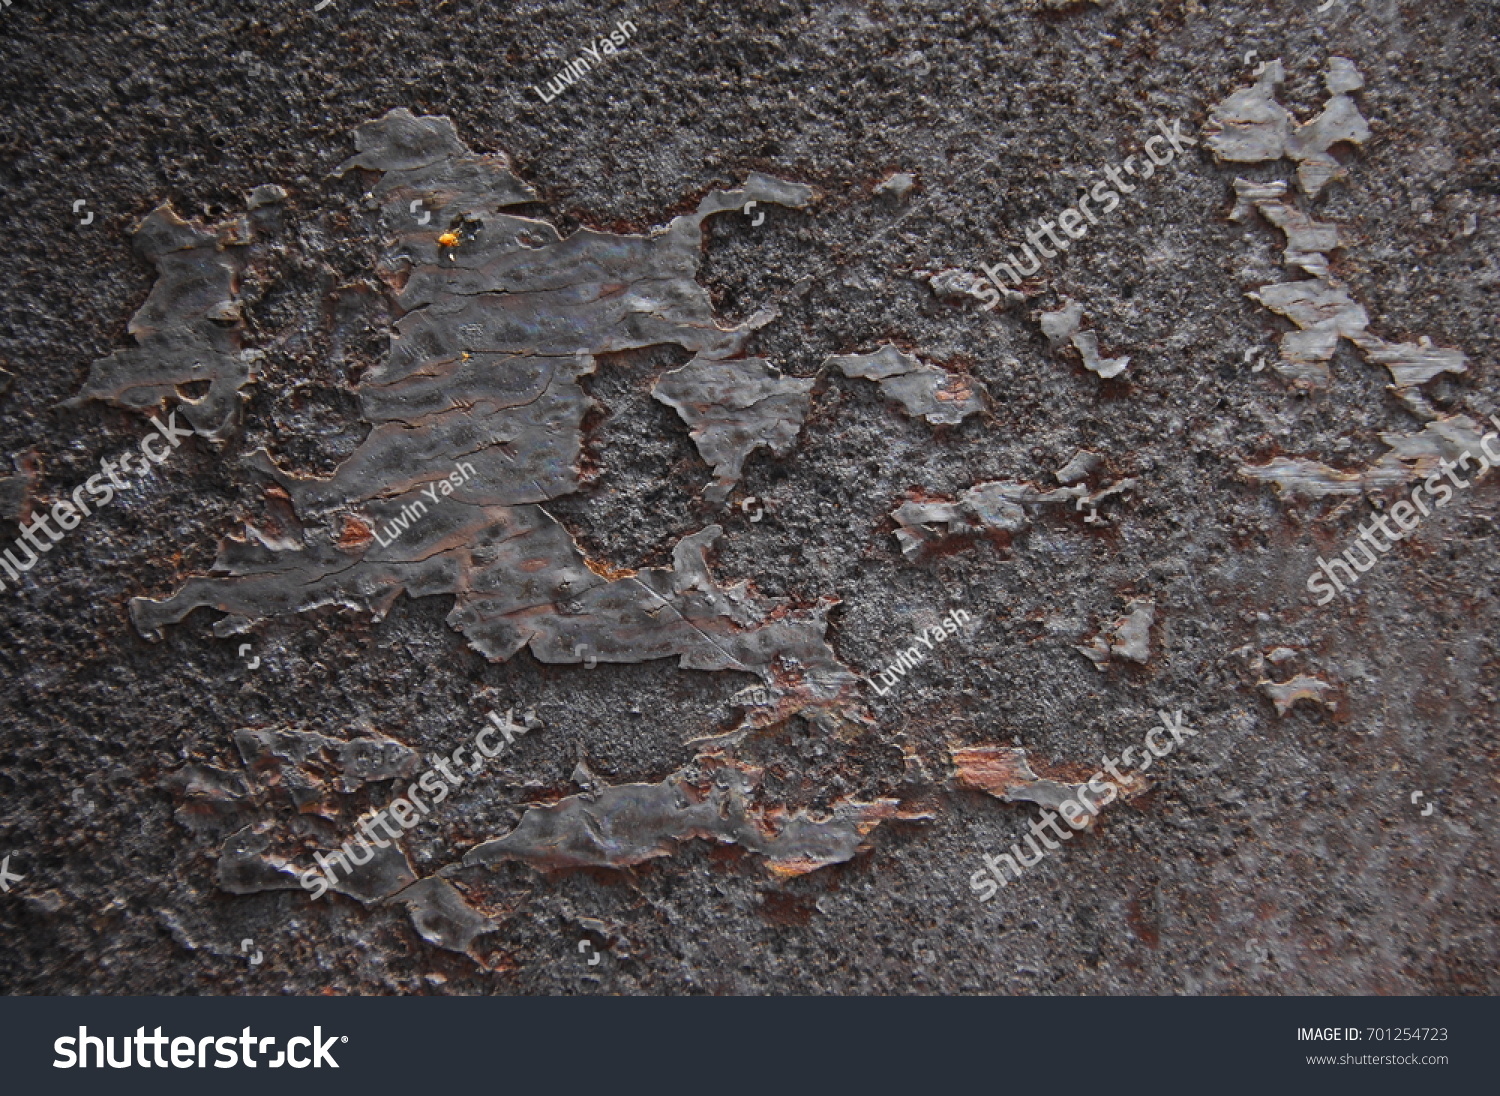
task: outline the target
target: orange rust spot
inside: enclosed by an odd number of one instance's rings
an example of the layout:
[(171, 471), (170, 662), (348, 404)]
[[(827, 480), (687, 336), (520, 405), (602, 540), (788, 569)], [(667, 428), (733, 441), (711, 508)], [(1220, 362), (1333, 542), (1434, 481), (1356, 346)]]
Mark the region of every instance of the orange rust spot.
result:
[(374, 539), (373, 533), (369, 526), (354, 517), (346, 516), (339, 540), (337, 545), (342, 549), (356, 549), (364, 546)]
[[(1022, 748), (1003, 746), (979, 746), (953, 749), (949, 753), (956, 768), (955, 779), (958, 786), (967, 790), (981, 791), (1002, 798), (1012, 792), (1029, 787), (1039, 781), (1050, 781), (1063, 784), (1079, 784), (1087, 782), (1090, 774), (1077, 765), (1045, 766), (1035, 763)], [(1145, 793), (1151, 786), (1147, 779), (1134, 773), (1128, 773), (1123, 783), (1114, 781), (1121, 799), (1133, 799)]]
[(440, 246), (449, 248), (457, 246), (460, 241), (459, 237), (456, 233), (448, 232), (441, 235), (437, 241)]
[(804, 857), (800, 858), (779, 860), (771, 862), (768, 866), (773, 874), (779, 878), (795, 878), (815, 871), (827, 864), (826, 860)]
[(1025, 755), (1007, 747), (984, 746), (951, 750), (951, 758), (957, 769), (956, 776), (958, 787), (1000, 795), (1013, 788), (1027, 785), (1033, 782), (1029, 773), (1022, 771), (1027, 767)]
[(639, 572), (628, 568), (615, 568), (610, 564), (585, 557), (584, 561), (586, 565), (593, 573), (611, 581), (623, 578), (633, 577)]
[(520, 965), (512, 954), (508, 952), (496, 951), (489, 954), (489, 969), (493, 972), (499, 972), (506, 973), (521, 970)]

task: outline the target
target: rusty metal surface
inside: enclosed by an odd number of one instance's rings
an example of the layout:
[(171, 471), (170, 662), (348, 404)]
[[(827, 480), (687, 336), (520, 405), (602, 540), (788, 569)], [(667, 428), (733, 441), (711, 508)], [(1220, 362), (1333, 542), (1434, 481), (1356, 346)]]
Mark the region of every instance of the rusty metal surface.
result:
[[(25, 993), (1494, 993), (1497, 948), (1495, 482), (1472, 474), (1326, 604), (1308, 579), (1466, 454), (1478, 461), (1500, 403), (1495, 392), (1497, 10), (1491, 5), (1103, 3), (752, 5), (396, 4), (91, 4), (0, 10), (0, 178), (10, 199), (0, 254), (0, 548), (41, 539), (25, 572), (0, 571), (0, 852), (20, 878), (0, 893), (0, 989)], [(1174, 121), (1193, 139), (1013, 286), (977, 274), (1074, 204)], [(156, 432), (172, 443), (163, 460), (69, 526), (67, 502), (111, 458)], [(584, 43), (625, 17), (638, 29), (601, 63), (546, 83)], [(1123, 767), (1111, 805), (1075, 825), (1069, 807), (1111, 764)], [(996, 856), (1029, 844), (1037, 859), (982, 893)], [(1038, 846), (1034, 818), (1061, 809), (1072, 832)]]

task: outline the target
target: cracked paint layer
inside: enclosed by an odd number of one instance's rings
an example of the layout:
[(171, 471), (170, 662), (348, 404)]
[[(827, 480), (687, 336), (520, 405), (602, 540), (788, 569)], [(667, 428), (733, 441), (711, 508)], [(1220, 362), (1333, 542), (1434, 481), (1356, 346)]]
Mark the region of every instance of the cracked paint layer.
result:
[(892, 344), (884, 344), (872, 353), (829, 356), (822, 365), (839, 369), (845, 376), (877, 382), (884, 396), (901, 405), (910, 416), (924, 418), (932, 425), (956, 425), (970, 415), (983, 411), (985, 390), (980, 383), (962, 374), (953, 373), (904, 353)]
[(157, 267), (158, 277), (146, 301), (130, 320), (129, 331), (136, 344), (95, 361), (81, 391), (63, 405), (74, 408), (90, 400), (102, 400), (143, 413), (159, 410), (167, 400), (177, 401), (179, 410), (198, 435), (222, 443), (237, 432), (246, 395), (242, 390), (256, 379), (256, 369), (263, 352), (244, 346), (246, 332), (238, 293), (256, 226), (264, 222), (264, 208), (286, 192), (261, 188), (252, 194), (251, 212), (209, 227), (183, 219), (166, 203), (150, 213), (134, 231), (136, 252)]
[(688, 427), (701, 456), (712, 465), (717, 480), (704, 491), (705, 500), (722, 503), (739, 481), (745, 459), (757, 448), (765, 447), (778, 457), (789, 454), (810, 406), (813, 379), (786, 378), (765, 360), (757, 358), (717, 361), (700, 357), (662, 376), (653, 389), (653, 397), (676, 410)]
[[(694, 379), (728, 404), (748, 394), (774, 411), (757, 435), (775, 448), (787, 444), (810, 382), (779, 378), (762, 361), (735, 358), (763, 312), (740, 327), (720, 327), (697, 276), (706, 217), (756, 201), (805, 207), (813, 190), (753, 173), (743, 188), (707, 194), (695, 211), (648, 235), (618, 235), (583, 229), (564, 239), (550, 223), (506, 212), (536, 199), (502, 155), (470, 152), (448, 119), (396, 110), (354, 131), (358, 154), (341, 167), (379, 173), (367, 199), (380, 209), (386, 246), (379, 266), (398, 313), (388, 355), (357, 386), (363, 416), (375, 428), (329, 478), (306, 478), (281, 469), (264, 450), (250, 459), (290, 502), (292, 519), (274, 540), (253, 529), (223, 542), (212, 576), (192, 578), (172, 597), (132, 601), (135, 626), (150, 638), (201, 606), (227, 613), (214, 630), (229, 635), (263, 618), (337, 604), (383, 617), (398, 596), (452, 595), (450, 622), (484, 656), (501, 662), (527, 646), (542, 662), (635, 661), (676, 656), (684, 668), (756, 672), (776, 693), (780, 717), (808, 708), (836, 708), (854, 694), (855, 676), (839, 664), (823, 638), (831, 598), (807, 609), (753, 596), (746, 584), (720, 586), (709, 577), (705, 552), (722, 531), (713, 525), (678, 542), (671, 567), (631, 573), (586, 558), (569, 533), (539, 504), (576, 490), (587, 397), (578, 382), (602, 354), (672, 344), (696, 355), (663, 389), (687, 395)], [(732, 463), (738, 438), (728, 417), (709, 449)], [(435, 213), (425, 226), (409, 214), (418, 199)]]
[(820, 819), (809, 812), (757, 806), (752, 799), (762, 774), (758, 768), (719, 757), (703, 757), (659, 783), (609, 786), (593, 794), (569, 796), (552, 805), (531, 807), (512, 832), (471, 849), (462, 860), (464, 867), (520, 861), (540, 871), (594, 867), (624, 868), (674, 853), (680, 844), (695, 838), (737, 844), (766, 858), (769, 869), (779, 876), (797, 876), (850, 859), (866, 845), (866, 837), (881, 821), (927, 816), (902, 812), (897, 799), (884, 798), (869, 802), (837, 800)]

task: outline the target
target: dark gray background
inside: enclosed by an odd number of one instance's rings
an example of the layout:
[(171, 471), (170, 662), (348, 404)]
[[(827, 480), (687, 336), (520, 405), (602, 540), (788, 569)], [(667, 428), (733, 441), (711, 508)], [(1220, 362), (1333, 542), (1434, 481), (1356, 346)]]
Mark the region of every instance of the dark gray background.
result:
[[(26, 879), (0, 898), (0, 988), (20, 993), (1492, 993), (1496, 984), (1495, 485), (1469, 490), (1363, 579), (1358, 597), (1316, 610), (1301, 587), (1313, 556), (1345, 547), (1369, 506), (1291, 505), (1234, 475), (1239, 460), (1288, 453), (1357, 466), (1382, 454), (1379, 432), (1419, 427), (1345, 343), (1328, 393), (1307, 397), (1241, 361), (1285, 326), (1242, 294), (1278, 277), (1280, 234), (1226, 221), (1234, 173), (1199, 150), (1152, 180), (1059, 262), (1032, 309), (1081, 298), (1108, 353), (1132, 355), (1127, 376), (1107, 385), (1049, 349), (1025, 308), (988, 313), (934, 296), (927, 275), (988, 260), (1071, 200), (1090, 171), (1135, 152), (1155, 116), (1200, 129), (1209, 107), (1247, 79), (1246, 52), (1287, 65), (1285, 101), (1305, 119), (1322, 104), (1321, 66), (1332, 51), (1359, 64), (1373, 138), (1317, 208), (1350, 236), (1337, 271), (1391, 342), (1424, 334), (1470, 355), (1470, 374), (1428, 386), (1438, 408), (1477, 416), (1496, 410), (1496, 5), (1372, 2), (1009, 4), (644, 4), (290, 3), (17, 3), (0, 11), (0, 176), (7, 200), (0, 243), (0, 363), (16, 380), (0, 404), (0, 454), (35, 451), (48, 500), (141, 435), (144, 419), (103, 405), (61, 411), (94, 360), (119, 347), (155, 273), (131, 254), (128, 230), (163, 199), (193, 218), (238, 212), (251, 186), (277, 182), (291, 191), (287, 228), (245, 292), (253, 345), (272, 345), (240, 438), (221, 454), (194, 440), (142, 490), (85, 523), (39, 565), (27, 590), (2, 593), (0, 851)], [(412, 857), (429, 870), (512, 825), (526, 801), (565, 792), (580, 757), (609, 783), (658, 780), (693, 757), (685, 738), (729, 723), (725, 699), (749, 680), (658, 665), (579, 667), (486, 663), (442, 622), (450, 599), (401, 600), (382, 624), (333, 610), (268, 622), (253, 637), (262, 665), (250, 672), (201, 612), (153, 646), (129, 627), (126, 600), (175, 590), (260, 503), (260, 484), (239, 459), (261, 444), (301, 471), (326, 473), (364, 433), (348, 381), (384, 353), (383, 331), (356, 332), (333, 354), (327, 293), (369, 273), (377, 247), (359, 178), (329, 176), (353, 151), (350, 128), (395, 107), (450, 115), (471, 148), (507, 151), (561, 229), (647, 230), (755, 169), (819, 187), (824, 200), (811, 215), (772, 208), (759, 228), (732, 213), (713, 221), (701, 277), (727, 321), (775, 299), (783, 313), (750, 346), (791, 374), (810, 376), (826, 356), (894, 341), (984, 381), (994, 413), (941, 433), (904, 417), (863, 381), (824, 379), (794, 454), (750, 458), (743, 489), (769, 502), (765, 521), (729, 514), (714, 573), (805, 602), (837, 593), (832, 640), (843, 662), (871, 673), (910, 641), (916, 615), (962, 606), (984, 623), (882, 699), (869, 734), (840, 741), (796, 721), (740, 750), (772, 771), (766, 793), (792, 808), (892, 793), (932, 809), (932, 822), (884, 824), (855, 861), (778, 883), (754, 856), (697, 842), (635, 871), (542, 876), (520, 866), (462, 877), (471, 899), (504, 922), (468, 959), (424, 944), (399, 908), (217, 891), (212, 844), (179, 827), (164, 779), (190, 758), (233, 766), (233, 728), (289, 725), (341, 736), (363, 724), (423, 750), (452, 750), (493, 706), (536, 705), (547, 723), (518, 764), (542, 786), (467, 792), (447, 825), (417, 831)], [(593, 554), (618, 566), (662, 565), (675, 541), (716, 518), (696, 500), (708, 474), (675, 414), (646, 397), (654, 376), (684, 356), (667, 351), (616, 358), (585, 384), (605, 409), (588, 436), (599, 477), (553, 509)], [(1087, 765), (1143, 735), (1159, 708), (1178, 709), (1204, 734), (1162, 764), (1158, 784), (984, 906), (967, 889), (980, 855), (1016, 841), (1036, 811), (950, 788), (949, 745), (1024, 744), (1039, 764)], [(1143, 485), (1103, 531), (1045, 513), (1007, 548), (983, 542), (913, 565), (897, 553), (886, 516), (912, 486), (950, 494), (986, 478), (1046, 479), (1082, 444)], [(1338, 686), (1338, 714), (1303, 705), (1279, 719), (1236, 648), (1299, 647), (1304, 667)], [(1151, 662), (1099, 673), (1071, 648), (1140, 594), (1158, 602)], [(624, 53), (546, 106), (530, 90), (622, 17), (639, 27)], [(578, 954), (582, 917), (609, 924), (612, 951), (593, 969)], [(904, 207), (870, 191), (892, 169), (920, 177)], [(871, 245), (863, 241), (919, 200), (927, 204)], [(1417, 789), (1439, 808), (1425, 819), (1408, 798)], [(81, 197), (97, 217), (81, 227), (70, 208)], [(249, 968), (243, 937), (266, 956)]]

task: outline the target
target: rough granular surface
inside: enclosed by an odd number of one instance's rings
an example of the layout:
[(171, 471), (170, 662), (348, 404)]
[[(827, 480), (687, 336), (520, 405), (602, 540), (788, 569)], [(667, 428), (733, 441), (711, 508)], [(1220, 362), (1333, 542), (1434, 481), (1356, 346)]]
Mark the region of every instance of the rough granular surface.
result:
[[(6, 621), (0, 701), (1, 986), (11, 993), (628, 993), (1486, 994), (1498, 989), (1495, 716), (1500, 410), (1495, 383), (1497, 9), (1458, 1), (1397, 9), (1256, 3), (575, 5), (334, 3), (279, 7), (199, 3), (0, 10), (0, 177), (11, 200), (0, 250), (0, 610)], [(1035, 272), (1006, 284), (995, 262), (1029, 248)]]

